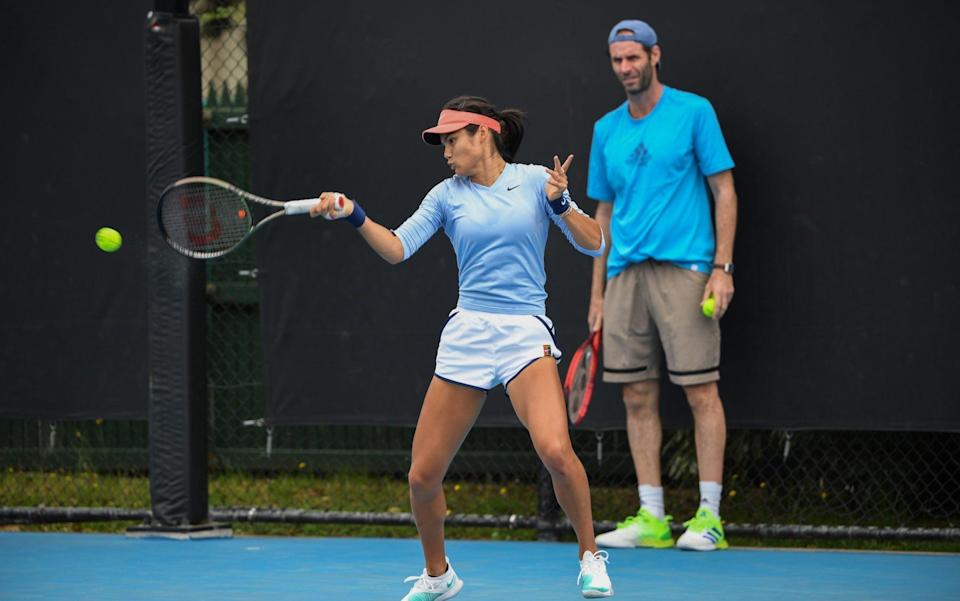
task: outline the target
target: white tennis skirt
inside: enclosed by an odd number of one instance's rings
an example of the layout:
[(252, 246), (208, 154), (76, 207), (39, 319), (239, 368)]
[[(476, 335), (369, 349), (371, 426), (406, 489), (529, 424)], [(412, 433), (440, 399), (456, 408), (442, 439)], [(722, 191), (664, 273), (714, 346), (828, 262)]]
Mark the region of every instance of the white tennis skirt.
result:
[(539, 358), (552, 357), (559, 362), (562, 353), (557, 344), (552, 320), (543, 315), (512, 315), (481, 312), (457, 308), (452, 311), (441, 334), (437, 355), (435, 375), (449, 382), (486, 391), (501, 383), (505, 388), (521, 371)]

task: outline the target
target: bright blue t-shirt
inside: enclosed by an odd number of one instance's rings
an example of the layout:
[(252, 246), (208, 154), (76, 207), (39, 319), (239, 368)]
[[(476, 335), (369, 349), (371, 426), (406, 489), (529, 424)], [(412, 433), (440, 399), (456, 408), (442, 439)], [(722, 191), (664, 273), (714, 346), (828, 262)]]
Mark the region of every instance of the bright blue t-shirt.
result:
[(715, 111), (706, 98), (664, 86), (663, 94), (651, 113), (640, 119), (630, 116), (627, 101), (595, 123), (590, 159), (587, 192), (590, 197), (599, 201), (613, 203), (611, 222), (611, 246), (607, 266), (607, 278), (612, 278), (628, 266), (649, 259), (672, 262), (689, 269), (710, 271), (714, 258), (715, 240), (706, 177), (733, 168), (734, 164), (723, 137)]
[[(544, 252), (551, 219), (579, 251), (592, 256), (600, 256), (605, 248), (590, 250), (577, 245), (566, 223), (553, 212), (543, 188), (548, 176), (543, 165), (507, 164), (499, 178), (489, 187), (475, 183), (466, 177), (454, 176), (439, 183), (426, 195), (418, 209), (395, 232), (404, 247), (404, 261), (413, 254), (442, 227), (455, 249), (459, 271), (459, 307), (470, 310), (504, 314), (545, 315), (545, 285)], [(573, 201), (568, 199), (574, 210), (582, 212)]]

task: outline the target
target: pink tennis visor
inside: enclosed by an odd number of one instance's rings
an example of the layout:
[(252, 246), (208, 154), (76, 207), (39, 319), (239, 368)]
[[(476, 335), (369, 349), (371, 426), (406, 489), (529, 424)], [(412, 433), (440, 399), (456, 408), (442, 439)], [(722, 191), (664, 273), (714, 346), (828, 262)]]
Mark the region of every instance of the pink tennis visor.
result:
[(450, 133), (458, 130), (468, 125), (483, 125), (498, 133), (502, 132), (500, 122), (492, 118), (472, 112), (445, 109), (440, 112), (437, 125), (422, 132), (422, 138), (427, 144), (436, 145), (441, 145), (440, 135)]

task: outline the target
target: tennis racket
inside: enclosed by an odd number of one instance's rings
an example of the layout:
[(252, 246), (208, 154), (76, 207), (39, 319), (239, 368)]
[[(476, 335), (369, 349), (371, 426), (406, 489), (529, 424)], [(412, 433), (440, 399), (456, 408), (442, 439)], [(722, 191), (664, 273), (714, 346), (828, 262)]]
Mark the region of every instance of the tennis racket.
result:
[[(277, 218), (288, 215), (306, 214), (320, 200), (316, 198), (281, 201), (264, 198), (245, 191), (227, 182), (214, 178), (197, 176), (179, 179), (164, 190), (158, 203), (157, 216), (160, 231), (166, 242), (176, 251), (188, 257), (199, 259), (209, 259), (224, 256), (237, 248), (258, 229)], [(254, 223), (250, 204), (257, 204), (279, 209)], [(344, 208), (344, 198), (340, 195), (337, 199), (338, 211)]]
[(574, 426), (582, 422), (587, 413), (592, 395), (598, 362), (601, 337), (601, 331), (599, 330), (590, 335), (577, 349), (573, 356), (564, 379), (563, 389), (567, 402), (569, 420)]

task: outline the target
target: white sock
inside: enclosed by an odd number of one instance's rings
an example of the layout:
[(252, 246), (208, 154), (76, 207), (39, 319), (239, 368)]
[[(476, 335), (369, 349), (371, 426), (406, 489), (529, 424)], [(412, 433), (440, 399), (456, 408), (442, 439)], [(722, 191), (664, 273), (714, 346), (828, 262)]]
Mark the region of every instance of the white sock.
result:
[(640, 484), (638, 488), (640, 499), (640, 506), (645, 509), (658, 519), (663, 520), (665, 515), (664, 499), (662, 486), (653, 486)]
[(713, 514), (719, 518), (719, 507), (722, 494), (722, 486), (720, 483), (707, 481), (700, 481), (699, 484), (701, 500), (700, 501), (700, 507), (707, 507)]

